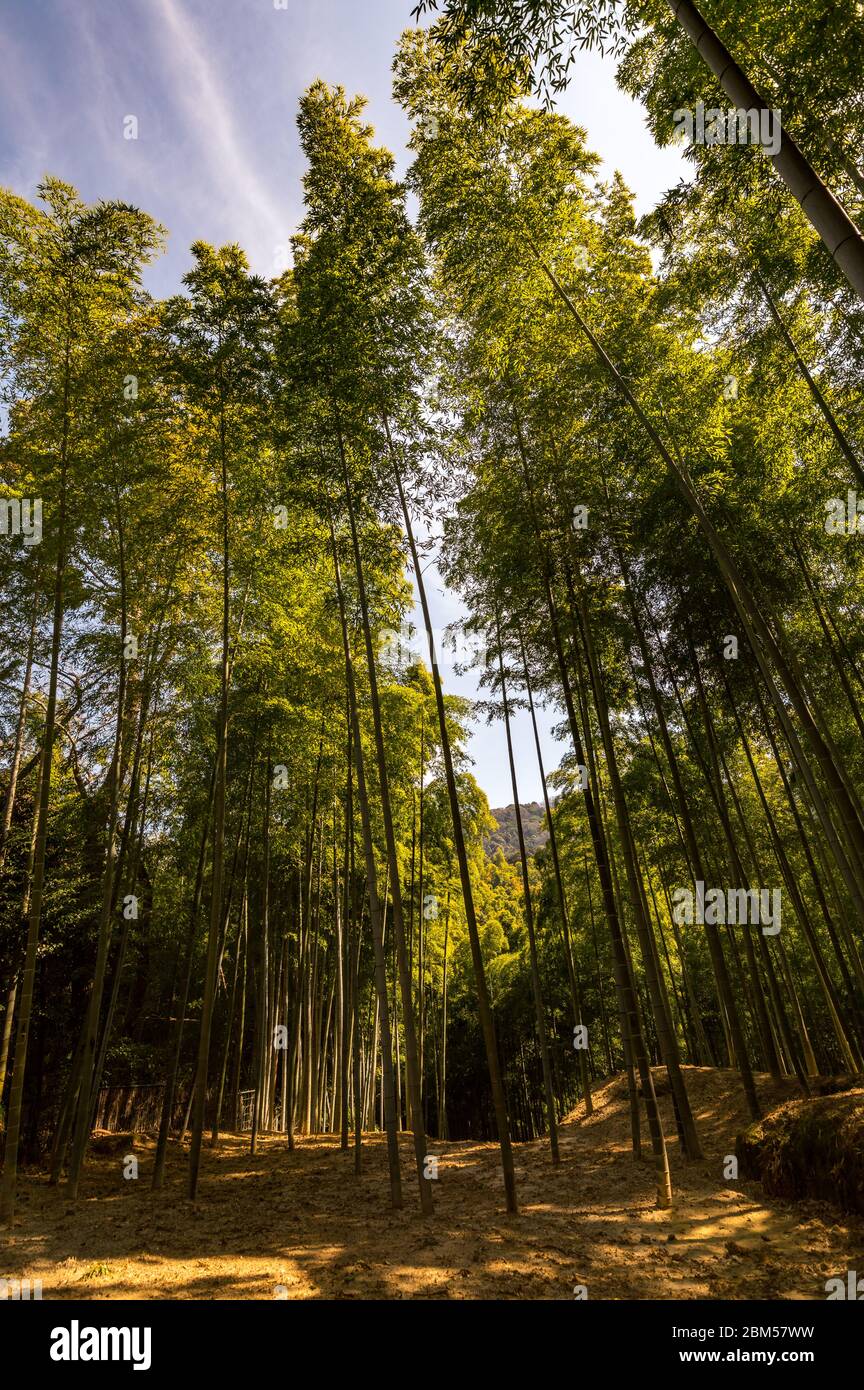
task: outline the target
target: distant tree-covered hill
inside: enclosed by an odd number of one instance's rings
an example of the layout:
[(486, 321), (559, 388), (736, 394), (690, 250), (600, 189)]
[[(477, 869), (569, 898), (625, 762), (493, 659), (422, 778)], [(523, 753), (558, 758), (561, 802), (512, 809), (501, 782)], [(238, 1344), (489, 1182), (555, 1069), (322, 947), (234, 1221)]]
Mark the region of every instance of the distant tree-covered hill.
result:
[[(498, 824), (498, 828), (489, 835), (484, 842), (487, 854), (493, 857), (500, 846), (508, 860), (517, 859), (519, 854), (518, 835), (514, 805), (491, 810)], [(549, 840), (543, 804), (538, 802), (520, 803), (527, 853), (532, 854)]]

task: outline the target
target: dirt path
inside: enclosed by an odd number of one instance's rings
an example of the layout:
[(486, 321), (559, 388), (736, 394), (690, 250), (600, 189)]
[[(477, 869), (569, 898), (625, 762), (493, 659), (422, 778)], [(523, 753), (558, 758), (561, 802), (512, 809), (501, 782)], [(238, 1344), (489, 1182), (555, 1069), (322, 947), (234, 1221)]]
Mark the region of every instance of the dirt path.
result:
[[(515, 1146), (521, 1215), (506, 1217), (495, 1145), (429, 1142), (439, 1159), (435, 1217), (425, 1222), (417, 1213), (409, 1136), (403, 1136), (404, 1211), (393, 1214), (387, 1204), (386, 1159), (381, 1135), (364, 1140), (364, 1174), (355, 1179), (352, 1154), (342, 1154), (332, 1137), (303, 1139), (292, 1155), (281, 1138), (263, 1138), (258, 1158), (248, 1157), (248, 1137), (228, 1136), (215, 1154), (206, 1148), (198, 1200), (193, 1206), (183, 1196), (185, 1154), (173, 1146), (164, 1193), (151, 1194), (152, 1139), (96, 1141), (77, 1207), (40, 1175), (27, 1175), (16, 1230), (0, 1248), (0, 1275), (42, 1280), (43, 1298), (417, 1298), (573, 1299), (576, 1286), (585, 1285), (589, 1299), (741, 1298), (824, 1299), (826, 1278), (864, 1267), (864, 1224), (819, 1203), (788, 1203), (763, 1197), (757, 1185), (723, 1180), (723, 1161), (744, 1121), (733, 1073), (687, 1068), (688, 1087), (708, 1158), (687, 1164), (670, 1141), (676, 1197), (672, 1212), (655, 1211), (652, 1166), (631, 1157), (623, 1081), (613, 1081), (598, 1091), (593, 1118), (572, 1117), (561, 1125), (562, 1164), (554, 1171), (544, 1142)], [(793, 1089), (759, 1078), (765, 1105), (787, 1099)], [(139, 1180), (123, 1179), (123, 1157), (133, 1151), (139, 1159)], [(664, 1123), (674, 1133), (670, 1104), (664, 1097)]]

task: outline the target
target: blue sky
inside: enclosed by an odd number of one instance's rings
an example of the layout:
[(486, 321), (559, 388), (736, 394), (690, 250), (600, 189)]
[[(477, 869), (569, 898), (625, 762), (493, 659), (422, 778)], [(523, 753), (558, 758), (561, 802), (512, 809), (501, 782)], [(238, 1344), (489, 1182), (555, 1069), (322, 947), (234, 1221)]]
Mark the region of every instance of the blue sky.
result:
[[(148, 287), (158, 296), (176, 291), (189, 262), (188, 247), (193, 240), (241, 243), (255, 271), (268, 276), (284, 270), (289, 240), (300, 218), (302, 161), (295, 130), (296, 101), (316, 76), (369, 97), (368, 116), (379, 142), (390, 146), (404, 172), (408, 124), (390, 94), (392, 56), (400, 31), (409, 26), (413, 0), (3, 0), (0, 24), (5, 76), (0, 88), (0, 183), (31, 199), (42, 175), (52, 173), (75, 185), (86, 199), (120, 197), (145, 209), (169, 230), (167, 252), (148, 273)], [(608, 174), (619, 168), (643, 212), (682, 175), (685, 166), (677, 149), (657, 150), (645, 127), (643, 110), (615, 88), (613, 64), (597, 55), (581, 55), (559, 107), (584, 127)], [(494, 806), (512, 801), (503, 729), (476, 723), (471, 745), (476, 774)], [(515, 724), (520, 800), (539, 799), (540, 787), (527, 714)], [(428, 571), (436, 627), (460, 618), (456, 596), (444, 591), (434, 567)], [(542, 720), (547, 771), (556, 766), (561, 753), (549, 730), (558, 715)], [(449, 687), (473, 696), (476, 682), (469, 676), (451, 679)], [(137, 139), (125, 138), (130, 116), (137, 120)]]

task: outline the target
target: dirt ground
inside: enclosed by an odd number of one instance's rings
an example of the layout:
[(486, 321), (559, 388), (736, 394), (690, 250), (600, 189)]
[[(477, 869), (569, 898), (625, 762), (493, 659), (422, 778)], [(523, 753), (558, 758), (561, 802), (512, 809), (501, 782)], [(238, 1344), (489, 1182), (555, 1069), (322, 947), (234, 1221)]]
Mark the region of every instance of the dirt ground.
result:
[[(515, 1146), (520, 1214), (506, 1216), (495, 1144), (429, 1141), (439, 1161), (434, 1218), (423, 1219), (417, 1205), (410, 1135), (402, 1136), (404, 1210), (390, 1211), (383, 1136), (364, 1136), (364, 1174), (354, 1177), (352, 1153), (343, 1153), (332, 1136), (302, 1138), (290, 1154), (282, 1137), (265, 1136), (255, 1159), (248, 1155), (248, 1136), (225, 1136), (216, 1151), (205, 1149), (197, 1202), (184, 1198), (185, 1150), (172, 1145), (163, 1192), (151, 1193), (152, 1137), (96, 1137), (76, 1206), (37, 1172), (22, 1175), (17, 1223), (0, 1247), (0, 1274), (41, 1280), (44, 1299), (407, 1299), (573, 1299), (584, 1285), (589, 1299), (825, 1299), (825, 1279), (864, 1267), (864, 1223), (817, 1202), (792, 1203), (765, 1197), (757, 1184), (723, 1180), (723, 1160), (746, 1121), (734, 1073), (687, 1067), (687, 1082), (707, 1158), (694, 1164), (680, 1158), (668, 1097), (662, 1099), (676, 1196), (672, 1211), (655, 1211), (651, 1161), (634, 1162), (630, 1147), (625, 1083), (620, 1078), (598, 1089), (592, 1118), (575, 1111), (560, 1127), (562, 1164), (554, 1170), (545, 1140)], [(759, 1090), (766, 1108), (794, 1095), (794, 1088), (761, 1077)], [(123, 1179), (124, 1156), (133, 1151), (139, 1160), (139, 1179)]]

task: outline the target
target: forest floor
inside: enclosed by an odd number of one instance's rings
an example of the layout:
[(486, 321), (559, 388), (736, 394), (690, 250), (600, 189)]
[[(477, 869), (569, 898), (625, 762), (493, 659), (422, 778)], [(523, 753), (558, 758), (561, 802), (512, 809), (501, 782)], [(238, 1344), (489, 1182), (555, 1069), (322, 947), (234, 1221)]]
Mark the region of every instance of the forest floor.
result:
[[(634, 1160), (630, 1146), (626, 1084), (622, 1077), (598, 1087), (592, 1118), (577, 1110), (560, 1125), (562, 1164), (553, 1170), (546, 1141), (515, 1145), (520, 1214), (506, 1215), (496, 1144), (430, 1141), (429, 1150), (439, 1156), (435, 1217), (424, 1220), (417, 1208), (410, 1135), (402, 1136), (404, 1210), (390, 1211), (383, 1136), (364, 1135), (362, 1176), (354, 1177), (352, 1156), (331, 1136), (301, 1138), (290, 1154), (282, 1136), (264, 1136), (255, 1159), (248, 1154), (248, 1135), (224, 1135), (216, 1152), (205, 1148), (198, 1201), (184, 1199), (185, 1151), (172, 1144), (163, 1192), (152, 1194), (149, 1184), (154, 1145), (150, 1136), (96, 1136), (76, 1206), (36, 1171), (22, 1175), (17, 1223), (0, 1250), (3, 1276), (41, 1279), (44, 1299), (418, 1298), (573, 1299), (577, 1285), (586, 1286), (588, 1299), (825, 1299), (825, 1279), (864, 1267), (864, 1222), (819, 1202), (789, 1202), (764, 1196), (758, 1183), (724, 1181), (723, 1160), (746, 1121), (737, 1080), (733, 1072), (686, 1067), (687, 1084), (706, 1154), (704, 1162), (684, 1161), (673, 1137), (669, 1144), (675, 1196), (672, 1211), (656, 1211), (652, 1162)], [(765, 1110), (795, 1095), (794, 1086), (759, 1078)], [(138, 1181), (123, 1179), (124, 1157), (134, 1151), (139, 1161)], [(667, 1135), (675, 1136), (670, 1100), (661, 1098)]]

